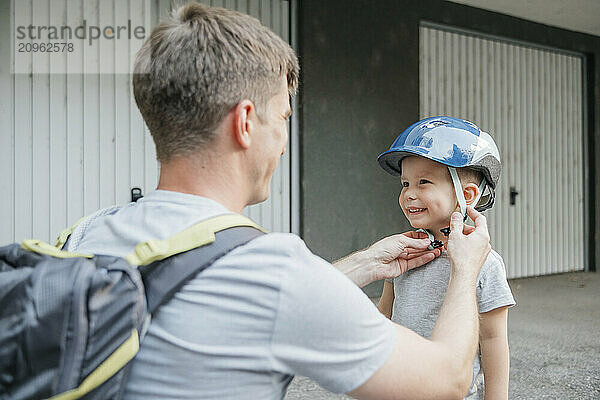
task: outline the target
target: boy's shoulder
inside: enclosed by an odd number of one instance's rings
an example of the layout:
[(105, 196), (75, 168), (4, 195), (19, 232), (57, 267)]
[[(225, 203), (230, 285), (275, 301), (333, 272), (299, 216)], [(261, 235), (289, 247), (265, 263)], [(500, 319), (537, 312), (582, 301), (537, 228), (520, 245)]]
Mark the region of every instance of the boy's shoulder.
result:
[(507, 275), (503, 260), (500, 254), (492, 249), (479, 274), (477, 286), (477, 293), (479, 312), (484, 313), (500, 307), (515, 305), (515, 301), (507, 279)]
[(485, 266), (489, 264), (490, 266), (493, 265), (499, 264), (503, 266), (504, 266), (504, 262), (502, 256), (492, 248), (485, 262), (484, 261), (484, 266)]
[(506, 270), (502, 256), (492, 248), (489, 254), (481, 269), (478, 280), (481, 285), (481, 281), (487, 281), (506, 280), (507, 275)]

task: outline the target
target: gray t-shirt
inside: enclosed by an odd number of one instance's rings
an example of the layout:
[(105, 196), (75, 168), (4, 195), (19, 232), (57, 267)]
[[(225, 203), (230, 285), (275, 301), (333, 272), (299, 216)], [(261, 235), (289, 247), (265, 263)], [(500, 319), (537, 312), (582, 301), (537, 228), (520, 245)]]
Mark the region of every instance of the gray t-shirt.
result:
[[(415, 331), (424, 337), (429, 338), (433, 329), (446, 294), (450, 275), (450, 263), (447, 255), (444, 251), (441, 256), (421, 267), (409, 271), (399, 276), (393, 280), (394, 288), (394, 298), (392, 320)], [(477, 299), (480, 313), (484, 313), (500, 307), (516, 305), (506, 278), (505, 266), (501, 257), (498, 253), (492, 250), (480, 271), (477, 284)], [(480, 376), (480, 356), (478, 352), (474, 361), (472, 386), (467, 397), (470, 400), (479, 398), (477, 390), (477, 382)]]
[[(124, 399), (282, 399), (293, 374), (308, 376), (332, 392), (349, 392), (364, 383), (388, 358), (396, 342), (396, 332), (393, 323), (381, 315), (371, 301), (356, 285), (329, 263), (311, 253), (300, 238), (292, 234), (270, 233), (232, 251), (188, 283), (155, 313), (133, 364)], [(193, 224), (210, 217), (229, 212), (225, 207), (207, 198), (167, 191), (155, 191), (134, 203), (88, 220), (75, 231), (67, 246), (67, 250), (121, 256), (129, 255), (137, 243), (152, 239), (165, 239)]]

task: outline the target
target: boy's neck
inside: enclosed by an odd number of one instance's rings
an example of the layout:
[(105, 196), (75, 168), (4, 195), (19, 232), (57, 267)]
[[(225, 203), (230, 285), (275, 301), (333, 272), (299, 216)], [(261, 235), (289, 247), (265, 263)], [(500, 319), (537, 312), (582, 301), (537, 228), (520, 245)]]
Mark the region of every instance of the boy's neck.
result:
[(445, 245), (446, 245), (448, 240), (448, 236), (446, 236), (438, 229), (436, 230), (430, 230), (430, 231), (434, 236), (435, 239), (440, 241)]
[(448, 236), (446, 236), (438, 229), (425, 229), (433, 235), (434, 240), (442, 242), (445, 246), (446, 245), (448, 240)]

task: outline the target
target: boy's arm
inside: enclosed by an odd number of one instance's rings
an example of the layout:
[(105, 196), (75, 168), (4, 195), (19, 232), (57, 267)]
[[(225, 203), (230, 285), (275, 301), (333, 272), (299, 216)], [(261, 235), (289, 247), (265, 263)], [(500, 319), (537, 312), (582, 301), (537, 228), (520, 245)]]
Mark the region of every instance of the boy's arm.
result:
[(394, 299), (394, 288), (393, 283), (386, 281), (384, 283), (383, 291), (380, 299), (377, 306), (378, 310), (385, 316), (389, 319), (391, 319), (393, 303)]
[(509, 369), (509, 350), (507, 334), (507, 323), (508, 307), (501, 307), (491, 311), (480, 314), (480, 342), (481, 360), (485, 381), (484, 400), (508, 399)]

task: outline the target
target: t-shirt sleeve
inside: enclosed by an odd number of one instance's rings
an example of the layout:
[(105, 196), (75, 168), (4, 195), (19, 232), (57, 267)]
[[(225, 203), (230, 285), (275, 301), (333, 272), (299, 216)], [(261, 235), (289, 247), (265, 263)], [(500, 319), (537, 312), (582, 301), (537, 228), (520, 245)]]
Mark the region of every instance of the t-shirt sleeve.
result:
[(397, 336), (394, 324), (382, 315), (366, 295), (349, 279), (329, 263), (311, 253), (297, 236), (293, 252), (285, 263), (281, 283), (278, 308), (272, 338), (272, 353), (274, 369), (287, 374), (308, 376), (330, 392), (346, 393), (360, 386), (381, 367), (390, 355), (395, 345)]
[(485, 313), (504, 306), (513, 306), (516, 304), (506, 277), (506, 271), (502, 257), (499, 254), (492, 250), (483, 266), (478, 278), (477, 293), (478, 304), (480, 313)]

